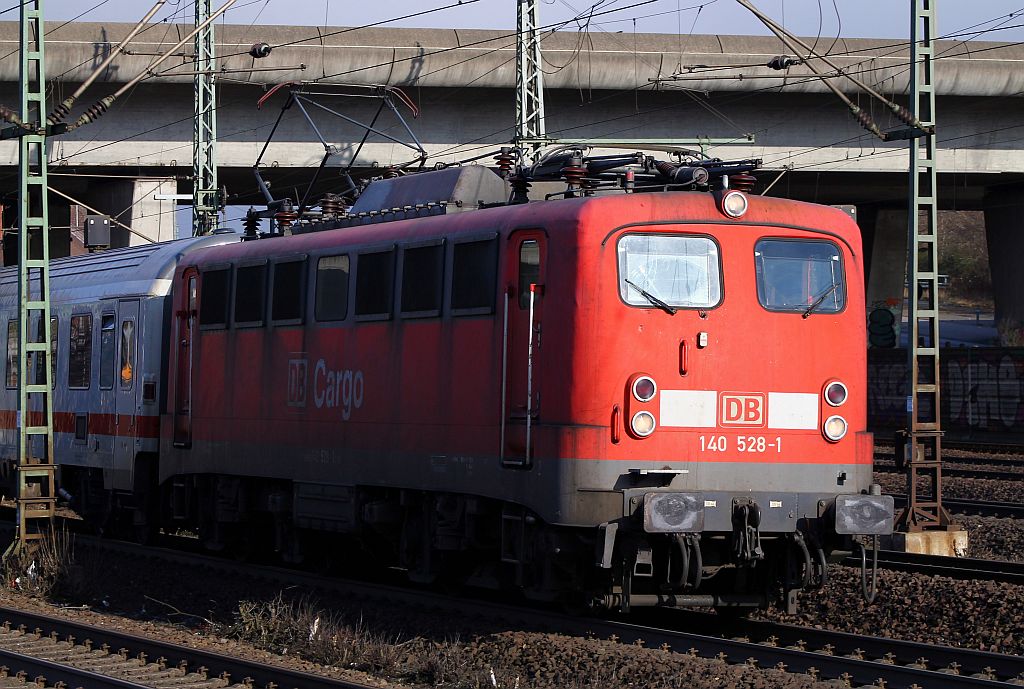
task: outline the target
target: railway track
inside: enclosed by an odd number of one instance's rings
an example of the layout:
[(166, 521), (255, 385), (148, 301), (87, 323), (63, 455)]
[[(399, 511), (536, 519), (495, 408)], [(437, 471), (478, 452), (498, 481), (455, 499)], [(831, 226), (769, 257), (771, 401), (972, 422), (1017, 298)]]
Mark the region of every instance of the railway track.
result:
[(183, 689), (235, 688), (324, 689), (370, 689), (365, 685), (347, 682), (245, 660), (67, 620), (0, 606), (0, 663), (7, 667), (9, 673), (22, 673), (31, 678), (44, 678), (40, 683), (50, 687), (62, 681), (65, 686), (95, 689), (131, 689), (162, 686)]
[[(271, 578), (280, 583), (291, 583), (312, 591), (341, 591), (354, 600), (385, 602), (396, 609), (413, 608), (448, 615), (456, 608), (465, 616), (500, 620), (502, 625), (635, 643), (711, 658), (807, 674), (822, 679), (833, 679), (858, 685), (883, 685), (891, 688), (916, 686), (941, 689), (960, 687), (995, 687), (1018, 678), (1024, 683), (1024, 657), (1011, 656), (763, 622), (743, 621), (743, 637), (734, 637), (718, 616), (678, 610), (646, 610), (628, 620), (583, 618), (518, 606), (358, 582), (345, 581), (271, 567), (256, 567), (185, 552), (145, 548), (132, 544), (88, 539), (99, 547), (187, 563), (196, 569), (217, 570), (224, 574)], [(281, 671), (203, 652), (74, 625), (65, 621), (42, 621), (35, 615), (0, 609), (0, 619), (9, 619), (12, 630), (24, 625), (26, 638), (43, 639), (55, 633), (58, 638), (92, 639), (93, 648), (119, 649), (113, 654), (138, 668), (161, 664), (149, 659), (163, 658), (164, 671), (205, 669), (208, 683), (225, 673), (223, 684), (202, 686), (228, 686), (249, 676), (253, 680), (248, 686), (302, 687), (306, 689), (358, 687), (310, 675), (297, 684), (294, 677), (269, 675)], [(692, 629), (718, 631), (714, 633), (695, 634)]]
[[(732, 639), (756, 646), (809, 652), (812, 660), (816, 658), (820, 663), (813, 666), (823, 678), (840, 678), (851, 684), (879, 684), (878, 680), (883, 680), (886, 687), (910, 687), (914, 685), (929, 688), (1006, 686), (1007, 682), (1018, 684), (1024, 683), (1024, 657), (818, 629), (778, 623), (745, 620), (742, 627), (743, 636)], [(717, 623), (711, 614), (681, 613), (698, 620), (692, 624), (716, 627)], [(806, 660), (805, 656), (793, 655), (787, 657), (800, 663)]]

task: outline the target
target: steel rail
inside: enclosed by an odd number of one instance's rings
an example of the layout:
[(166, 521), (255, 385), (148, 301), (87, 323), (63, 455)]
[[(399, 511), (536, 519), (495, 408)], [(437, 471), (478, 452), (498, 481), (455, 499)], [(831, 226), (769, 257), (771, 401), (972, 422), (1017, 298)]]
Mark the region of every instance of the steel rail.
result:
[[(212, 652), (68, 620), (0, 606), (0, 620), (10, 627), (30, 629), (43, 637), (83, 640), (88, 639), (93, 646), (104, 646), (118, 650), (116, 654), (128, 658), (144, 658), (162, 659), (163, 665), (214, 677), (224, 678), (226, 684), (247, 682), (252, 686), (276, 686), (282, 689), (370, 689), (367, 685), (344, 681), (228, 656)], [(70, 686), (135, 688), (142, 685), (131, 683), (114, 684), (111, 678), (109, 684), (72, 680), (63, 680)], [(52, 682), (59, 678), (53, 670), (31, 670)], [(70, 672), (85, 672), (64, 664), (53, 664)], [(25, 669), (25, 665), (20, 662), (7, 667)], [(184, 678), (174, 686), (190, 686)]]

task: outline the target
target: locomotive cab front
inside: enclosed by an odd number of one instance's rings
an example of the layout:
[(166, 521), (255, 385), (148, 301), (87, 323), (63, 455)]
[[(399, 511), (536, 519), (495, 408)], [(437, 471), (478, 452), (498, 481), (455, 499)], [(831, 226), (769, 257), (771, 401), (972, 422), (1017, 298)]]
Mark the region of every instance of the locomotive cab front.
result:
[(589, 342), (577, 349), (589, 363), (575, 370), (580, 408), (595, 396), (609, 399), (611, 424), (594, 463), (581, 462), (580, 484), (613, 484), (623, 497), (622, 517), (602, 524), (598, 560), (614, 582), (610, 606), (660, 605), (763, 606), (781, 599), (794, 610), (797, 590), (823, 583), (828, 553), (852, 549), (855, 537), (886, 534), (892, 531), (893, 501), (872, 484), (873, 439), (866, 427), (866, 343), (859, 229), (846, 215), (832, 208), (733, 193), (730, 206), (708, 194), (676, 193), (654, 195), (637, 203), (650, 219), (635, 223), (613, 206), (593, 215), (596, 250), (587, 274), (599, 288), (578, 296)]

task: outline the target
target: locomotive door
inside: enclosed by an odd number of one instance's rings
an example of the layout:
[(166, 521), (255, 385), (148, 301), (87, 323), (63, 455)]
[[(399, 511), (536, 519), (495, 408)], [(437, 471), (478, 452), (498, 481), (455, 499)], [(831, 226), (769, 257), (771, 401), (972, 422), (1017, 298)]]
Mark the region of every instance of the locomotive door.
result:
[(195, 270), (189, 270), (183, 276), (186, 298), (185, 308), (177, 311), (175, 320), (176, 350), (174, 397), (174, 429), (173, 442), (176, 447), (190, 447), (192, 438), (192, 381), (194, 338), (197, 310), (197, 274)]
[(507, 466), (529, 467), (533, 462), (536, 426), (541, 406), (537, 373), (542, 351), (542, 322), (546, 249), (546, 236), (542, 230), (525, 230), (512, 233), (506, 263), (506, 287), (504, 301), (505, 343), (503, 358), (503, 406), (501, 436), (502, 463)]
[(139, 322), (140, 304), (138, 300), (121, 300), (118, 304), (115, 338), (117, 342), (116, 351), (114, 383), (115, 393), (115, 466), (131, 466), (140, 443), (139, 432), (139, 400), (141, 363), (139, 359)]

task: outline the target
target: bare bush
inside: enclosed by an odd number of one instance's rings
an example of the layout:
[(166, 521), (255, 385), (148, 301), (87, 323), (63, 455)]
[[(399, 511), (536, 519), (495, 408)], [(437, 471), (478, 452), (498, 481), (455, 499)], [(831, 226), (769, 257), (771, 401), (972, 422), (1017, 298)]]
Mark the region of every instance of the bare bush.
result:
[(46, 536), (30, 546), (15, 547), (3, 561), (2, 570), (4, 580), (9, 587), (28, 594), (45, 598), (66, 587), (74, 570), (75, 559), (73, 537), (64, 527), (58, 530), (52, 527)]

